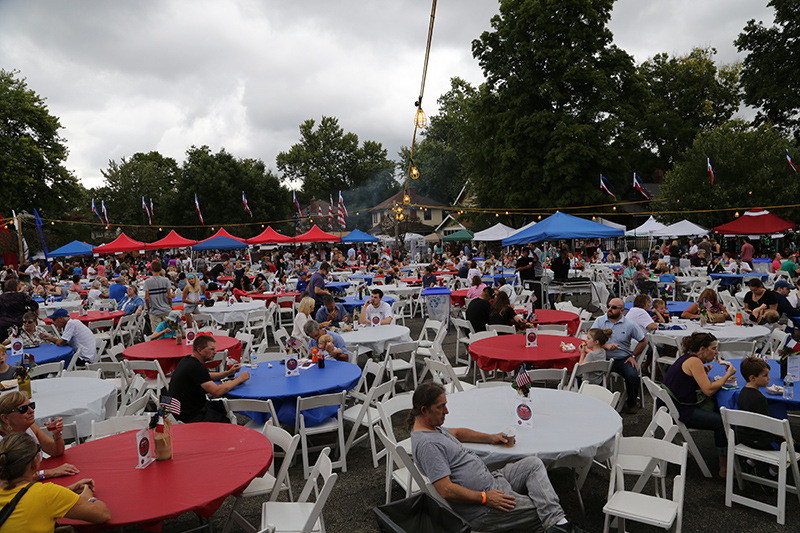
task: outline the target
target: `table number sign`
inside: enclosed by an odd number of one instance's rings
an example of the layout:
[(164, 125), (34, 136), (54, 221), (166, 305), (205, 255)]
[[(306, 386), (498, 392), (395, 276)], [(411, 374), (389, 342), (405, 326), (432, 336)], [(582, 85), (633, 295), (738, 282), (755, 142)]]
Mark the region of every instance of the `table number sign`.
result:
[(525, 333), (526, 343), (526, 348), (537, 347), (538, 345), (538, 328), (534, 327), (526, 329)]
[(523, 427), (532, 428), (532, 416), (533, 412), (532, 407), (532, 398), (521, 396), (516, 396), (514, 399), (514, 415), (517, 427)]
[(10, 339), (11, 353), (12, 356), (23, 356), (23, 348), (24, 346), (22, 338), (17, 337), (13, 337)]
[(186, 328), (184, 332), (185, 338), (185, 344), (188, 345), (192, 346), (195, 339), (197, 334), (195, 329), (193, 328)]
[(233, 306), (236, 302), (236, 300), (234, 296), (230, 296), (227, 302), (228, 304), (228, 306)]
[(153, 456), (153, 451), (152, 438), (149, 429), (145, 428), (146, 429), (139, 430), (136, 434), (136, 439), (138, 460), (137, 469), (144, 469), (156, 460)]
[(285, 361), (285, 377), (299, 376), (299, 364), (296, 352), (292, 352), (286, 354)]
[(791, 374), (794, 378), (797, 381), (800, 376), (800, 356), (792, 356), (787, 358), (787, 374)]
[(380, 325), (381, 320), (380, 316), (376, 316), (378, 315), (372, 317), (371, 322), (372, 327), (376, 327)]

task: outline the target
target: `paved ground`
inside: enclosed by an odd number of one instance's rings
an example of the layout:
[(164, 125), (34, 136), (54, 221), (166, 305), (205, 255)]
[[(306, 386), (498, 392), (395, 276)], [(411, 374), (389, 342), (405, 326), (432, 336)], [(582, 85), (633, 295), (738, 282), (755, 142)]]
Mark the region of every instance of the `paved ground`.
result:
[[(727, 533), (750, 532), (768, 533), (800, 530), (800, 505), (795, 495), (787, 494), (787, 526), (780, 526), (772, 516), (737, 505), (729, 509), (724, 504), (725, 487), (723, 479), (705, 479), (690, 457), (687, 478), (683, 528), (684, 532), (700, 532), (723, 531)], [(339, 473), (339, 479), (325, 508), (324, 515), (327, 531), (331, 533), (345, 532), (350, 533), (379, 531), (372, 509), (385, 502), (384, 480), (385, 462), (374, 470), (367, 441), (351, 451), (347, 458), (348, 473)], [(569, 518), (577, 522), (588, 532), (602, 532), (604, 516), (601, 510), (607, 498), (608, 484), (608, 473), (595, 465), (589, 475), (582, 491), (586, 509), (585, 515), (581, 514), (570, 472), (566, 470), (551, 471), (551, 479)], [(650, 421), (651, 405), (648, 397), (644, 408), (637, 415), (624, 415), (624, 434), (628, 436), (641, 434)], [(695, 438), (713, 472), (717, 464), (711, 432), (698, 432)], [(177, 519), (167, 521), (163, 531), (167, 533), (184, 531), (199, 524), (194, 515), (185, 515)], [(253, 525), (260, 525), (260, 501), (255, 497), (242, 506), (242, 513)], [(231, 508), (232, 498), (228, 499), (211, 520), (214, 531), (221, 531)], [(298, 462), (290, 471), (295, 497), (299, 494), (304, 483), (298, 451)], [(403, 420), (395, 421), (395, 431), (398, 438), (405, 438), (408, 434)], [(452, 358), (455, 352), (454, 337), (451, 333), (445, 344), (446, 353)], [(421, 328), (422, 321), (418, 319), (407, 322), (414, 337)], [(627, 528), (632, 531), (664, 531), (629, 523)], [(756, 497), (770, 498), (773, 503), (776, 498), (763, 495), (758, 488), (749, 492)], [(395, 487), (393, 499), (400, 499), (404, 495)], [(800, 424), (793, 424), (793, 433), (800, 436)], [(235, 525), (231, 531), (241, 531)], [(127, 531), (140, 531), (134, 528)]]

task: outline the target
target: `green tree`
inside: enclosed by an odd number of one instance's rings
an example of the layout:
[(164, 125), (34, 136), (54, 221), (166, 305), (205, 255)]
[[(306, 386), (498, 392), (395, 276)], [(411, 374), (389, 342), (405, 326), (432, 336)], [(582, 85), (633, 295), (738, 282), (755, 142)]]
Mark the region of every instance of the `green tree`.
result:
[(0, 196), (0, 213), (9, 217), (11, 210), (32, 213), (36, 207), (42, 216), (48, 218), (62, 218), (66, 212), (80, 209), (79, 201), (85, 197), (83, 188), (64, 165), (68, 152), (64, 139), (58, 133), (62, 127), (58, 118), (50, 113), (43, 98), (28, 87), (24, 78), (18, 78), (18, 72), (0, 69), (0, 175), (3, 181), (3, 192)]
[[(686, 56), (672, 57), (666, 54), (659, 54), (641, 64), (638, 69), (648, 88), (646, 111), (642, 114), (640, 123), (646, 152), (655, 155), (657, 168), (667, 170), (679, 154), (691, 146), (697, 134), (704, 130), (713, 128), (730, 120), (739, 106), (741, 97), (738, 85), (739, 64), (717, 68), (713, 60), (716, 50), (709, 48), (695, 48)], [(644, 172), (652, 169), (639, 169)]]
[[(259, 221), (275, 221), (289, 219), (292, 202), (290, 193), (266, 167), (262, 161), (250, 159), (237, 159), (223, 149), (214, 155), (206, 145), (199, 148), (193, 146), (189, 149), (176, 183), (176, 190), (172, 197), (167, 215), (168, 225), (200, 225), (195, 209), (194, 194), (198, 197), (206, 228), (187, 229), (185, 236), (198, 239), (210, 236), (212, 226), (216, 230), (222, 225), (227, 225), (230, 232), (241, 237), (250, 237), (262, 231)], [(246, 193), (253, 218), (245, 212), (242, 201), (242, 190)], [(235, 224), (246, 224), (247, 226), (235, 226)]]
[(800, 71), (797, 67), (800, 62), (800, 0), (770, 0), (767, 4), (775, 9), (775, 24), (768, 28), (754, 20), (750, 20), (735, 42), (739, 51), (749, 52), (743, 62), (741, 80), (744, 90), (744, 102), (757, 109), (756, 124), (768, 123), (777, 126), (784, 132), (800, 138)]
[[(424, 137), (414, 149), (414, 164), (420, 173), (420, 177), (410, 182), (410, 186), (414, 186), (419, 194), (447, 204), (454, 202), (456, 197), (468, 178), (462, 151), (464, 144), (463, 140), (467, 127), (467, 107), (477, 94), (477, 90), (461, 78), (452, 78), (451, 89), (438, 99), (439, 113), (430, 118), (430, 125), (423, 132)], [(398, 155), (400, 159), (397, 165), (399, 171), (403, 174), (407, 172), (411, 154), (408, 147), (402, 147)]]
[[(736, 210), (742, 211), (754, 207), (794, 204), (800, 192), (800, 184), (793, 169), (786, 163), (785, 150), (790, 148), (790, 141), (773, 128), (763, 125), (754, 129), (742, 121), (731, 121), (717, 128), (700, 133), (691, 147), (678, 157), (672, 169), (666, 173), (661, 192), (665, 202), (652, 204), (655, 210), (680, 212), (661, 215), (660, 220), (674, 222), (690, 216), (692, 221), (709, 228), (732, 220)], [(800, 215), (800, 208), (774, 210), (778, 215), (791, 220), (797, 220)], [(712, 186), (706, 164), (709, 157), (715, 172), (715, 182)], [(703, 211), (688, 215), (679, 211)]]
[(607, 26), (614, 0), (501, 0), (499, 14), (491, 20), (492, 29), (473, 42), (473, 54), (478, 60), (486, 80), (469, 106), (469, 128), (463, 153), (468, 154), (467, 168), (472, 179), (474, 197), (480, 207), (522, 208), (596, 204), (607, 200), (598, 185), (600, 172), (615, 181), (620, 194), (630, 187), (627, 177), (624, 181), (615, 178), (629, 175), (630, 168), (627, 157), (642, 144), (635, 128), (635, 117), (640, 114), (644, 91), (631, 57), (612, 43), (612, 35)]

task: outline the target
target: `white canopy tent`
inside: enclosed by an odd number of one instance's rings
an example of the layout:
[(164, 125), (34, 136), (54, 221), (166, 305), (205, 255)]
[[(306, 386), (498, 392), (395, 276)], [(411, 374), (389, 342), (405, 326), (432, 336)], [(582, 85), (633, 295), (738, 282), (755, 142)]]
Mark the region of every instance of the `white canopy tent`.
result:
[(684, 220), (665, 227), (652, 233), (652, 236), (657, 237), (685, 237), (707, 235), (709, 230), (688, 221), (688, 220)]
[(530, 228), (534, 226), (534, 225), (538, 222), (534, 221), (518, 229), (513, 231), (509, 237), (513, 236)]
[(475, 233), (473, 239), (475, 241), (501, 241), (505, 238), (515, 233), (517, 230), (500, 223), (499, 223), (485, 230)]
[(655, 220), (652, 214), (648, 219), (648, 220), (638, 227), (631, 230), (626, 233), (627, 236), (638, 237), (647, 237), (652, 236), (654, 232), (664, 229), (667, 226)]
[(623, 225), (603, 218), (601, 217), (597, 217), (595, 221), (606, 226), (618, 229), (622, 229), (624, 231), (626, 230), (626, 226)]

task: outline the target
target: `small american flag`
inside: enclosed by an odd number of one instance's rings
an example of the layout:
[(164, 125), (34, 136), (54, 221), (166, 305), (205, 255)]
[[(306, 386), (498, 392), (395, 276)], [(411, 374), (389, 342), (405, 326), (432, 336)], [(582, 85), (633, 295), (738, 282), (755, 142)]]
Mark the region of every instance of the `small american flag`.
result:
[(519, 371), (515, 379), (516, 382), (519, 388), (525, 387), (531, 384), (532, 382), (524, 366), (522, 366)]
[(169, 396), (165, 395), (161, 397), (160, 403), (162, 408), (168, 409), (170, 413), (177, 415), (181, 414), (180, 413), (180, 401), (176, 398)]

